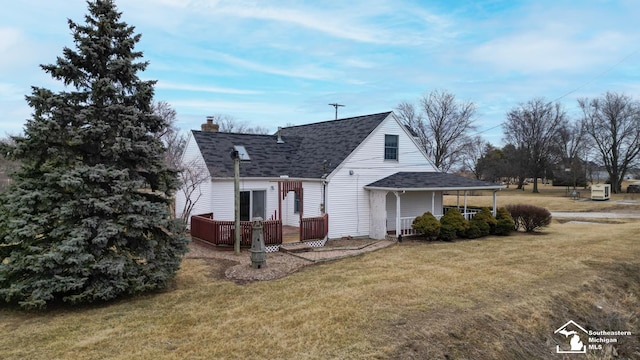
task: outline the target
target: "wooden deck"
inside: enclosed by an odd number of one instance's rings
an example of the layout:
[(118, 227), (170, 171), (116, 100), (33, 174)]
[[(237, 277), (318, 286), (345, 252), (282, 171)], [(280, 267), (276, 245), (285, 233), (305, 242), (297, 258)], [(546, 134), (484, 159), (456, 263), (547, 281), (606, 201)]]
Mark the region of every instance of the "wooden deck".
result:
[(291, 226), (283, 225), (282, 228), (282, 236), (283, 238), (282, 243), (292, 243), (299, 242), (300, 240), (300, 228)]

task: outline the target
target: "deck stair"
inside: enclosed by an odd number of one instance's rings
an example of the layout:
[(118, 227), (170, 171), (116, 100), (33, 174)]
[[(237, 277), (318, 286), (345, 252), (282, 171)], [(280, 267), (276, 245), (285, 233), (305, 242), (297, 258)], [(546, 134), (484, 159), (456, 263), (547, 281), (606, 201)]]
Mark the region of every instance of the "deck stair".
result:
[(296, 243), (283, 244), (279, 247), (281, 252), (290, 253), (294, 253), (307, 252), (312, 251), (313, 247), (309, 244), (304, 242), (300, 242)]

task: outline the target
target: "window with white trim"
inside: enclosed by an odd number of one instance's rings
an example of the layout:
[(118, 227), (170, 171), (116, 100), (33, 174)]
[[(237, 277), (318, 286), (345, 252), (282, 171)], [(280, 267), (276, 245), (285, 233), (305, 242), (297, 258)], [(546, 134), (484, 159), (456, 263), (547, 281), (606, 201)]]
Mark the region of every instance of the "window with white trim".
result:
[(385, 134), (385, 138), (384, 159), (387, 160), (398, 160), (399, 137), (398, 135)]
[(265, 220), (266, 202), (266, 190), (252, 190), (248, 191), (240, 191), (240, 221), (250, 221), (254, 217), (261, 217)]

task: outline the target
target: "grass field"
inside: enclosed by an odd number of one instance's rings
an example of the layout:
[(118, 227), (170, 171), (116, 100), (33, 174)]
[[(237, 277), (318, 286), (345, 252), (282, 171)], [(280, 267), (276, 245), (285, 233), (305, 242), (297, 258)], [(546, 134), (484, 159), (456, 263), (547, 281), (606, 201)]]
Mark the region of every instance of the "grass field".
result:
[(341, 359), (509, 359), (558, 358), (554, 347), (562, 341), (552, 332), (571, 319), (592, 330), (629, 330), (636, 336), (621, 337), (615, 346), (591, 352), (584, 358), (604, 358), (614, 352), (624, 358), (640, 358), (640, 241), (637, 234), (640, 222), (613, 224), (554, 223), (542, 232), (447, 243), (410, 241), (365, 255), (309, 267), (280, 280), (239, 284), (223, 279), (221, 274), (227, 264), (223, 261), (185, 260), (173, 286), (165, 292), (122, 300), (112, 304), (72, 309), (55, 309), (45, 313), (26, 313), (8, 309), (0, 310), (0, 358), (5, 359)]
[[(581, 212), (590, 211), (640, 211), (640, 193), (631, 193), (611, 194), (611, 200), (605, 201), (594, 201), (590, 200), (590, 191), (582, 188), (575, 189), (580, 192), (581, 197), (576, 199), (566, 195), (568, 190), (564, 187), (554, 187), (550, 185), (539, 184), (539, 193), (535, 194), (531, 192), (531, 185), (527, 185), (524, 191), (516, 189), (513, 184), (509, 188), (498, 191), (497, 196), (497, 201), (499, 207), (511, 204), (524, 203), (545, 207), (551, 211), (577, 211)], [(467, 200), (467, 206), (482, 206), (491, 207), (493, 199), (492, 192), (486, 191), (476, 191), (468, 193)], [(463, 192), (457, 196), (454, 192), (449, 195), (445, 195), (444, 200), (444, 205), (463, 205), (464, 199)], [(630, 201), (639, 201), (636, 204), (630, 203), (621, 204), (621, 202)], [(626, 189), (628, 183), (623, 183), (623, 189)]]

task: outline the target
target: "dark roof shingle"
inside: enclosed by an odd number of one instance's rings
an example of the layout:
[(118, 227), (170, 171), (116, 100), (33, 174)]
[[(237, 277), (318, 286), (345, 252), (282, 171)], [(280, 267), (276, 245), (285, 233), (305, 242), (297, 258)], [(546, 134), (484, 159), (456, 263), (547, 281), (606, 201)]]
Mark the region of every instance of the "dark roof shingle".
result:
[(243, 145), (252, 160), (241, 164), (240, 171), (242, 177), (277, 177), (284, 175), (294, 178), (320, 178), (326, 173), (330, 173), (386, 118), (391, 112), (381, 113), (283, 128), (280, 133), (284, 143), (277, 144), (277, 135), (260, 135), (214, 132), (192, 131), (194, 138), (200, 149), (212, 177), (233, 177), (233, 163), (230, 153), (234, 145)]
[(394, 190), (432, 190), (436, 189), (441, 190), (468, 189), (499, 189), (504, 187), (502, 185), (451, 174), (439, 172), (399, 172), (369, 184), (364, 188), (396, 189)]

